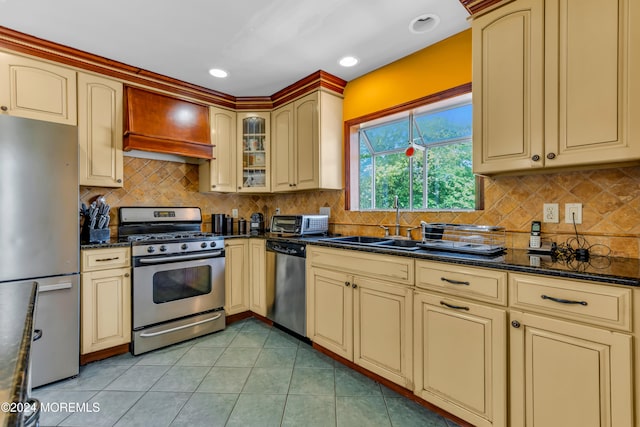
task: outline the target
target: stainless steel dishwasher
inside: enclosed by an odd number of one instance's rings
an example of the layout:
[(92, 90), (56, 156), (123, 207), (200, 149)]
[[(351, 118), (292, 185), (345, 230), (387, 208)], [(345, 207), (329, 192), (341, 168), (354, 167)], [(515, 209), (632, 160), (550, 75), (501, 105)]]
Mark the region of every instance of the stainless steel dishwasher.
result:
[(275, 323), (306, 338), (306, 270), (305, 266), (306, 248), (304, 244), (271, 240), (267, 240), (266, 245), (267, 293), (267, 317)]

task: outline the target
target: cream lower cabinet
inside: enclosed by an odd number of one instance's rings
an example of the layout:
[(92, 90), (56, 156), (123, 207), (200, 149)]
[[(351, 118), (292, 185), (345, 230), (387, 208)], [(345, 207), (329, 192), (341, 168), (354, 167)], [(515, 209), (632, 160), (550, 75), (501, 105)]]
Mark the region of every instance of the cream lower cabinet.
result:
[(81, 297), (81, 354), (86, 354), (128, 343), (131, 339), (131, 284), (129, 248), (108, 248), (82, 250)]
[(249, 275), (249, 250), (248, 239), (241, 238), (225, 239), (225, 310), (227, 315), (235, 314), (249, 310), (250, 298), (250, 293), (248, 277)]
[(510, 310), (510, 362), (511, 426), (544, 427), (552, 425), (567, 427), (633, 427), (633, 390), (632, 335), (626, 332), (631, 330), (631, 289), (580, 281), (567, 280), (513, 273), (509, 277)]
[(499, 306), (507, 304), (507, 272), (427, 261), (416, 260), (416, 290), (414, 298), (414, 394), (477, 426), (507, 426), (507, 308)]
[(633, 427), (632, 392), (632, 339), (630, 335), (512, 310), (511, 314), (510, 351), (511, 401), (511, 426), (544, 427), (555, 425), (566, 427)]
[(108, 187), (123, 187), (123, 83), (84, 73), (78, 73), (78, 116), (79, 158), (79, 171), (80, 185)]
[(13, 116), (73, 125), (77, 125), (76, 72), (71, 69), (17, 55), (0, 52), (0, 114), (8, 114)]
[[(400, 284), (352, 273), (348, 265), (358, 269), (358, 264), (370, 262), (382, 264), (382, 269), (394, 263), (394, 257), (358, 253), (346, 255), (350, 252), (308, 246), (307, 295), (307, 334), (312, 341), (376, 374), (407, 388), (412, 388), (412, 287)], [(401, 259), (395, 266), (408, 274), (406, 259)], [(337, 266), (332, 268), (325, 267), (326, 262)], [(345, 270), (339, 270), (339, 266), (346, 266)], [(314, 260), (319, 265), (313, 266)]]
[(267, 293), (266, 268), (266, 241), (263, 239), (249, 239), (249, 279), (249, 293), (250, 299), (249, 307), (251, 311), (265, 317), (267, 313), (267, 308), (266, 297)]

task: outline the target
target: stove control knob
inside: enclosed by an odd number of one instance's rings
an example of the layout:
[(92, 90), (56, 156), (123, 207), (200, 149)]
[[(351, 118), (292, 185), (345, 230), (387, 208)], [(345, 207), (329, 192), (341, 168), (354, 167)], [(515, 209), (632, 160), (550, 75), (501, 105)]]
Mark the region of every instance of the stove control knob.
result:
[(183, 250), (187, 250), (188, 249), (188, 245), (185, 243), (184, 242), (181, 246), (182, 251)]
[(155, 252), (155, 248), (154, 246), (150, 246), (147, 248), (147, 252), (149, 253), (153, 253)]
[(167, 247), (164, 245), (163, 245), (158, 249), (162, 252), (163, 252), (167, 251)]
[(207, 243), (206, 242), (202, 242), (201, 244), (201, 248), (205, 248), (207, 247)]
[(210, 245), (211, 248), (216, 247), (216, 242), (211, 242)]

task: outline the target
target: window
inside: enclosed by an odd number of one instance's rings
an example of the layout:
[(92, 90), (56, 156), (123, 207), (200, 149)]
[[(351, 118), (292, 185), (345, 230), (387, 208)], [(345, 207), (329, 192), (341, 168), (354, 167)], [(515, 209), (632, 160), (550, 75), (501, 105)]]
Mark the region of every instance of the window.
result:
[(477, 181), (472, 171), (472, 117), (471, 94), (466, 94), (360, 123), (351, 127), (350, 150), (350, 208), (354, 210), (377, 210), (392, 209), (396, 194), (402, 210), (472, 210), (478, 208), (476, 193)]

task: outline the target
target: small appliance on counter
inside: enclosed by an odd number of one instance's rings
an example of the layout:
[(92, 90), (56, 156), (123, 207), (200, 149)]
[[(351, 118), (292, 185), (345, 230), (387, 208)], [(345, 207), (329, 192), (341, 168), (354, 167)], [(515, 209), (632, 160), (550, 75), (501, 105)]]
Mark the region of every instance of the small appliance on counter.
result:
[(300, 214), (296, 215), (274, 215), (272, 218), (270, 233), (298, 236), (326, 234), (328, 231), (328, 215), (312, 214)]
[(258, 235), (263, 234), (265, 230), (264, 217), (262, 213), (253, 213), (250, 218), (250, 235)]
[(246, 219), (242, 218), (241, 217), (238, 221), (238, 234), (241, 235), (246, 235), (247, 233), (247, 223)]
[(211, 229), (214, 235), (222, 235), (226, 234), (226, 223), (225, 214), (219, 214), (213, 213), (212, 216), (212, 225)]

